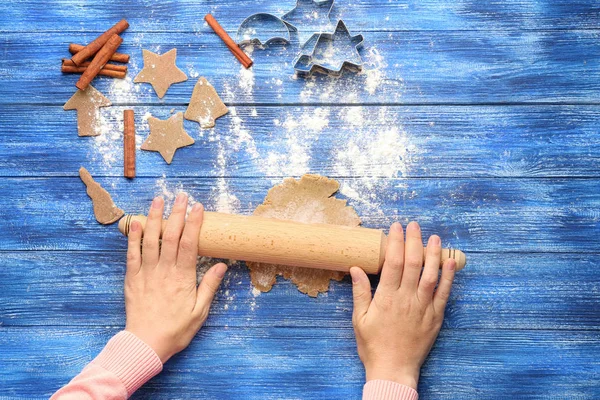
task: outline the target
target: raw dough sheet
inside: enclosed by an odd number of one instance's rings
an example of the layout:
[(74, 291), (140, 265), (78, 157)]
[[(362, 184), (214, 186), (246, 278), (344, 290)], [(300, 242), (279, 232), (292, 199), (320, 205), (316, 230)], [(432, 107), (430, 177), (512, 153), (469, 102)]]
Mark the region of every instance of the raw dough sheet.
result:
[[(339, 183), (332, 179), (317, 175), (303, 175), (299, 180), (288, 178), (282, 183), (270, 189), (263, 203), (255, 209), (254, 215), (270, 218), (290, 220), (307, 223), (321, 223), (351, 226), (358, 226), (361, 222), (359, 217), (353, 208), (347, 205), (345, 200), (337, 199), (333, 196), (339, 189)], [(345, 273), (341, 272), (252, 262), (247, 262), (253, 286), (263, 292), (269, 292), (276, 281), (276, 276), (281, 275), (285, 279), (290, 279), (298, 288), (301, 292), (313, 297), (328, 290), (332, 279), (338, 281), (344, 277)]]

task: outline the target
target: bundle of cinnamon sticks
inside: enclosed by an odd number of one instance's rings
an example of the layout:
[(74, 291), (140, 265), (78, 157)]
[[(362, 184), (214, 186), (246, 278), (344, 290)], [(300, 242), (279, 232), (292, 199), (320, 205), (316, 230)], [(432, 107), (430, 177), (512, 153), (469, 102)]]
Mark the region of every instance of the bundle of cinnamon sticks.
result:
[(109, 61), (124, 63), (129, 63), (129, 55), (115, 52), (123, 41), (119, 35), (130, 26), (124, 18), (123, 19), (86, 46), (75, 44), (69, 44), (69, 51), (73, 56), (69, 59), (62, 59), (62, 72), (67, 73), (78, 73), (82, 74), (76, 85), (79, 90), (85, 90), (96, 76), (100, 75), (118, 78), (125, 78), (127, 71), (127, 66), (109, 63)]

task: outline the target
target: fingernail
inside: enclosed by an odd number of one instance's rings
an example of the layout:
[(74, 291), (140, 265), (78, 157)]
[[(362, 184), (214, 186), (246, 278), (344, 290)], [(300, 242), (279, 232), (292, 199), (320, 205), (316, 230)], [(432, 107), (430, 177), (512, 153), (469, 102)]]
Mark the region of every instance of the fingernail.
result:
[(163, 202), (163, 199), (160, 197), (155, 197), (152, 203), (152, 208), (154, 208), (156, 209), (161, 207)]
[(141, 227), (141, 224), (137, 221), (133, 221), (130, 226), (130, 232), (134, 232), (138, 231)]
[(196, 203), (192, 208), (192, 212), (196, 213), (200, 212), (203, 208), (202, 204), (198, 203)]
[(361, 281), (362, 276), (358, 273), (358, 271), (351, 267), (350, 272), (352, 279), (352, 283), (355, 284)]
[(227, 270), (227, 266), (224, 264), (222, 264), (218, 266), (215, 272), (218, 278), (223, 278)]
[(177, 195), (175, 202), (176, 205), (180, 205), (184, 203), (186, 201), (187, 197), (188, 196), (184, 193), (181, 193)]
[(400, 232), (402, 228), (401, 229), (401, 224), (398, 222), (394, 222), (391, 227), (391, 230), (393, 230), (397, 232)]
[(455, 270), (456, 266), (456, 261), (454, 259), (450, 259), (448, 263), (448, 268), (451, 270)]
[(417, 230), (420, 230), (420, 227), (417, 222), (413, 221), (412, 221), (408, 224), (407, 229)]
[(433, 245), (440, 245), (441, 241), (439, 237), (440, 236), (434, 235), (430, 237), (430, 243)]

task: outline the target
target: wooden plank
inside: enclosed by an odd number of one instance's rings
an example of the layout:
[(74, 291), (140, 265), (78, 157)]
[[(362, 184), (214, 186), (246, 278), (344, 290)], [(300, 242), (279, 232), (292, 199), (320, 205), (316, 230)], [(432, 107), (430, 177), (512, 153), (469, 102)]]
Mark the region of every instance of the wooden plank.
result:
[[(157, 153), (137, 151), (137, 176), (159, 176), (180, 177), (232, 175), (239, 177), (268, 175), (281, 177), (315, 171), (327, 176), (480, 177), (600, 177), (600, 136), (596, 134), (600, 121), (600, 106), (433, 107), (429, 106), (269, 107), (239, 106), (218, 121), (215, 130), (200, 130), (197, 123), (186, 121), (185, 128), (197, 141), (191, 148), (179, 151), (171, 165), (164, 164)], [(0, 125), (0, 176), (75, 176), (82, 163), (95, 175), (121, 177), (122, 171), (122, 107), (114, 106), (103, 112), (106, 132), (99, 138), (77, 138), (76, 112), (64, 112), (60, 107), (2, 106)], [(143, 115), (150, 114), (166, 119), (170, 110), (157, 106), (136, 106), (137, 139), (142, 140), (148, 136), (148, 127)], [(296, 161), (304, 153), (309, 161), (304, 163)], [(185, 111), (185, 106), (178, 106), (176, 111)], [(33, 114), (36, 118), (22, 118)]]
[[(508, 0), (500, 2), (478, 2), (470, 0), (459, 0), (451, 2), (440, 0), (410, 0), (399, 2), (380, 2), (369, 0), (336, 0), (331, 16), (331, 20), (343, 19), (352, 28), (363, 31), (382, 30), (499, 30), (514, 29), (527, 30), (545, 28), (565, 29), (598, 28), (600, 13), (597, 2), (590, 0), (576, 0), (567, 2), (555, 0)], [(0, 23), (0, 31), (23, 31), (42, 30), (48, 32), (61, 32), (69, 30), (103, 31), (120, 19), (126, 17), (131, 25), (130, 31), (136, 32), (169, 31), (175, 32), (180, 31), (194, 32), (204, 28), (201, 16), (211, 11), (230, 32), (235, 32), (244, 18), (257, 12), (268, 12), (279, 16), (293, 8), (295, 1), (289, 0), (274, 2), (255, 0), (240, 2), (229, 2), (222, 0), (203, 1), (183, 0), (152, 3), (137, 1), (130, 3), (116, 3), (106, 0), (97, 0), (92, 7), (84, 7), (77, 0), (65, 0), (49, 2), (42, 7), (35, 0), (22, 0), (17, 3), (5, 2), (0, 5), (0, 14), (5, 16)], [(174, 10), (176, 10), (177, 24), (173, 24)]]
[[(556, 252), (594, 252), (600, 245), (598, 209), (600, 205), (600, 179), (481, 179), (475, 180), (387, 179), (371, 180), (342, 178), (342, 190), (361, 217), (365, 226), (387, 228), (395, 219), (405, 224), (415, 218), (423, 225), (424, 234), (439, 233), (445, 244), (467, 251)], [(3, 228), (0, 232), (0, 250), (124, 250), (126, 242), (114, 226), (101, 226), (94, 219), (91, 204), (79, 178), (5, 178), (0, 181), (0, 193), (10, 193), (10, 196), (0, 196), (0, 218)], [(248, 214), (261, 202), (274, 181), (266, 178), (225, 178), (213, 179), (191, 178), (172, 179), (165, 183), (161, 180), (139, 178), (132, 182), (115, 178), (100, 178), (99, 182), (111, 192), (116, 203), (129, 213), (145, 213), (154, 195), (165, 195), (170, 205), (177, 190), (186, 190), (195, 200), (205, 202), (207, 209)]]
[[(132, 55), (128, 76), (133, 78), (142, 67), (141, 48), (162, 52), (178, 47), (178, 65), (193, 79), (171, 87), (163, 100), (158, 99), (150, 85), (108, 78), (97, 78), (93, 84), (117, 104), (152, 104), (175, 105), (188, 104), (197, 76), (206, 75), (228, 104), (336, 104), (341, 103), (364, 104), (444, 104), (516, 103), (598, 103), (600, 96), (600, 43), (595, 30), (567, 31), (524, 31), (514, 32), (501, 30), (480, 32), (374, 32), (367, 35), (363, 53), (366, 71), (360, 74), (346, 73), (342, 79), (321, 76), (311, 79), (294, 77), (293, 62), (298, 49), (293, 46), (275, 46), (266, 50), (253, 52), (254, 66), (251, 70), (244, 70), (214, 34), (174, 33), (132, 34), (124, 35), (125, 42), (120, 50)], [(62, 105), (73, 93), (77, 76), (59, 74), (59, 60), (68, 55), (67, 44), (73, 41), (86, 41), (94, 38), (94, 34), (56, 33), (47, 36), (36, 33), (6, 33), (0, 47), (3, 56), (0, 60), (0, 104), (43, 104)]]
[[(299, 329), (270, 327), (249, 329), (206, 328), (201, 330), (189, 348), (166, 364), (162, 373), (147, 384), (134, 395), (134, 399), (192, 398), (299, 399), (359, 398), (364, 380), (362, 367), (356, 353), (352, 329)], [(595, 397), (600, 380), (597, 371), (600, 366), (599, 339), (596, 332), (516, 331), (490, 330), (443, 330), (423, 370), (418, 393), (423, 398), (497, 399), (506, 397), (536, 399), (559, 398), (590, 399)], [(0, 350), (3, 355), (3, 367), (0, 371), (4, 398), (48, 397), (77, 373), (97, 354), (116, 329), (92, 328), (55, 329), (37, 328), (0, 328)]]
[[(600, 305), (600, 270), (597, 266), (598, 254), (558, 254), (550, 256), (545, 254), (470, 253), (467, 268), (458, 274), (446, 313), (444, 327), (466, 329), (533, 329), (566, 330), (577, 329), (600, 330), (600, 314), (596, 311)], [(0, 281), (4, 283), (0, 296), (0, 325), (5, 327), (20, 326), (124, 326), (124, 302), (122, 293), (125, 259), (125, 252), (35, 252), (0, 252)], [(351, 327), (352, 291), (349, 279), (332, 283), (330, 291), (316, 299), (308, 298), (287, 281), (280, 280), (271, 292), (256, 296), (252, 292), (248, 272), (243, 265), (235, 264), (230, 269), (216, 298), (206, 325), (213, 327), (268, 327), (272, 326), (299, 327)], [(377, 286), (377, 278), (373, 277), (373, 288)]]

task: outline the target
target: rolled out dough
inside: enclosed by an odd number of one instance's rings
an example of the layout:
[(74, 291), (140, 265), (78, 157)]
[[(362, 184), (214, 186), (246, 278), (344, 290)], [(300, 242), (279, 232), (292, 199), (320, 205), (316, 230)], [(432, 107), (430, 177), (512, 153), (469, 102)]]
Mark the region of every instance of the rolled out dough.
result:
[[(306, 174), (298, 180), (289, 178), (270, 189), (263, 203), (255, 209), (254, 215), (270, 218), (283, 219), (309, 223), (321, 223), (351, 226), (358, 226), (361, 222), (359, 217), (351, 206), (347, 206), (345, 200), (337, 199), (333, 196), (339, 189), (339, 183), (332, 179), (317, 175)], [(342, 272), (251, 262), (247, 262), (253, 286), (263, 292), (269, 292), (276, 281), (277, 274), (291, 280), (301, 292), (313, 297), (328, 290), (331, 278), (338, 281), (346, 275)]]

